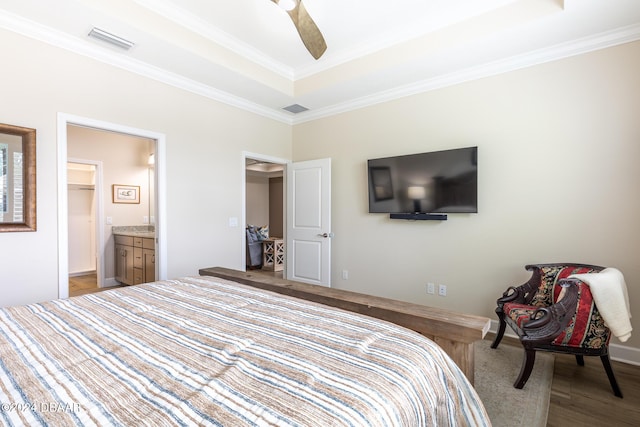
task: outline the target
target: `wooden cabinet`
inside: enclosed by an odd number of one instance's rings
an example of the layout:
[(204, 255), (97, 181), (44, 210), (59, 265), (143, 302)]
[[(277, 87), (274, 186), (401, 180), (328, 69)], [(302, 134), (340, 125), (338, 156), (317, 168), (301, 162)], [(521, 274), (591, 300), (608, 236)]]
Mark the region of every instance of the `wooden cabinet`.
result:
[(143, 283), (146, 283), (155, 281), (155, 249), (143, 249), (143, 266), (142, 270), (143, 276)]
[(155, 281), (155, 243), (153, 238), (143, 238), (135, 240), (139, 238), (134, 238), (134, 284), (146, 283)]
[(155, 245), (154, 238), (148, 238), (119, 235), (115, 235), (115, 279), (124, 284), (133, 285), (155, 281)]
[(134, 257), (133, 250), (133, 244), (132, 237), (115, 235), (115, 279), (119, 282), (125, 284), (133, 284), (133, 261)]

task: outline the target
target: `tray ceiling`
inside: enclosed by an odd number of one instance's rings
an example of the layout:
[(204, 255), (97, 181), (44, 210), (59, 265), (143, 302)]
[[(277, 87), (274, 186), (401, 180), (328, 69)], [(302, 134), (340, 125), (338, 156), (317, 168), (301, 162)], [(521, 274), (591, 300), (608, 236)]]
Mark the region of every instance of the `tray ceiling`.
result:
[[(633, 0), (408, 0), (392, 2), (379, 0), (302, 0), (323, 35), (329, 48), (317, 61), (306, 51), (288, 15), (270, 0), (213, 1), (209, 0), (21, 0), (1, 2), (0, 27), (41, 40), (256, 113), (294, 124), (476, 78), (487, 76), (640, 38), (640, 2)], [(135, 43), (128, 51), (86, 36), (95, 27)], [(297, 104), (307, 109), (296, 114), (282, 108)]]

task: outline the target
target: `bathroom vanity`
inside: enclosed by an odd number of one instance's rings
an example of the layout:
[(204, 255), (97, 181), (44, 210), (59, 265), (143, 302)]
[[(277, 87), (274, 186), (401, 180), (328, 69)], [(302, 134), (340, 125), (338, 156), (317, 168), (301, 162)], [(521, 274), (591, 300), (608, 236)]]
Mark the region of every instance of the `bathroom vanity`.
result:
[(155, 281), (155, 232), (147, 226), (126, 226), (124, 227), (113, 227), (114, 240), (115, 244), (115, 279), (122, 284), (133, 285)]

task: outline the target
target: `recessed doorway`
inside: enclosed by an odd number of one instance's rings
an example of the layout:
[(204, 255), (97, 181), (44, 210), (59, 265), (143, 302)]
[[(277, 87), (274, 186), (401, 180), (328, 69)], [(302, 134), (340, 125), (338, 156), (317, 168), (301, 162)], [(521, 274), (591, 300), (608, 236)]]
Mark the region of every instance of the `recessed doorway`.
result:
[(285, 253), (286, 249), (284, 245), (286, 224), (285, 211), (285, 181), (284, 174), (286, 161), (253, 154), (245, 154), (244, 162), (245, 168), (245, 208), (244, 212), (245, 218), (244, 240), (245, 254), (245, 269), (278, 277), (283, 277), (285, 266)]
[[(165, 168), (165, 136), (158, 133), (61, 113), (58, 117), (58, 220), (59, 242), (58, 252), (59, 268), (59, 298), (69, 297), (69, 282), (70, 264), (69, 253), (71, 236), (69, 225), (69, 195), (67, 162), (69, 158), (69, 140), (72, 130), (82, 129), (94, 132), (93, 136), (82, 140), (83, 150), (91, 150), (90, 143), (101, 135), (106, 135), (146, 139), (146, 149), (128, 154), (125, 161), (139, 163), (136, 174), (125, 175), (122, 171), (110, 176), (106, 173), (101, 187), (105, 199), (102, 208), (97, 203), (96, 210), (96, 223), (104, 227), (104, 233), (97, 232), (96, 240), (103, 239), (102, 243), (97, 245), (97, 263), (103, 262), (102, 269), (97, 265), (96, 287), (117, 285), (114, 278), (107, 271), (114, 254), (113, 241), (110, 237), (111, 225), (116, 225), (115, 215), (105, 215), (105, 206), (112, 201), (111, 187), (115, 184), (144, 185), (148, 190), (145, 213), (135, 213), (133, 217), (124, 219), (139, 224), (146, 222), (155, 223), (156, 249), (156, 280), (162, 280), (167, 278), (166, 252), (166, 204), (164, 197), (166, 185)], [(103, 161), (107, 158), (107, 154), (86, 155), (81, 151), (74, 151), (73, 156)], [(121, 182), (120, 177), (127, 178), (133, 182)], [(153, 154), (153, 165), (150, 164), (150, 154)]]
[(103, 277), (104, 264), (99, 257), (101, 241), (99, 237), (103, 231), (102, 223), (97, 220), (98, 213), (102, 208), (102, 186), (95, 182), (102, 182), (101, 177), (102, 171), (101, 162), (79, 159), (70, 159), (67, 164), (68, 216), (69, 244), (68, 248), (69, 258), (69, 296), (75, 296), (86, 289), (99, 288), (103, 284), (97, 279)]

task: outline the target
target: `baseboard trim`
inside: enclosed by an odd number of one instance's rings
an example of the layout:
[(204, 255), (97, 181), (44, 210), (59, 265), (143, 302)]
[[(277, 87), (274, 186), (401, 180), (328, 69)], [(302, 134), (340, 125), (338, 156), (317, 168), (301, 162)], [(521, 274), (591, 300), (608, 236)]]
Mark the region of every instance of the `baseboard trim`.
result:
[[(620, 362), (640, 366), (640, 349), (633, 347), (612, 343), (609, 347), (611, 359)], [(497, 333), (498, 327), (498, 320), (491, 320), (490, 332)], [(504, 335), (517, 340), (518, 338), (516, 334), (509, 330)]]
[(611, 359), (617, 361), (633, 365), (640, 366), (640, 349), (633, 347), (623, 345), (619, 344), (610, 344), (610, 353)]
[(93, 270), (86, 270), (73, 272), (69, 272), (69, 277), (75, 277), (87, 275), (92, 274), (96, 274), (96, 270), (95, 269)]
[(122, 285), (114, 278), (105, 278), (105, 280), (102, 287), (104, 288), (108, 287), (112, 287)]

